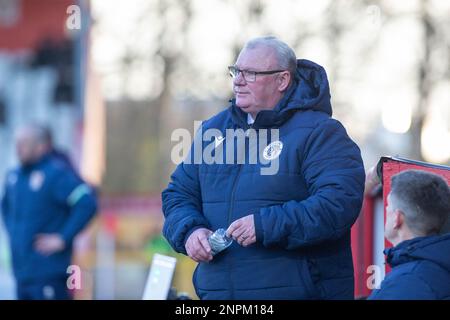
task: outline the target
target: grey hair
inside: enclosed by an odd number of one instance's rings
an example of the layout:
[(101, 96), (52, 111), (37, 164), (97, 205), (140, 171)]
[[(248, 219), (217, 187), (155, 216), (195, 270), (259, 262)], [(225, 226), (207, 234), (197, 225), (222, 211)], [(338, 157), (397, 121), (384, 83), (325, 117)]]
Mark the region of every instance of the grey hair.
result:
[(289, 71), (292, 76), (295, 75), (297, 64), (297, 59), (294, 50), (287, 44), (274, 36), (264, 36), (251, 39), (245, 44), (244, 49), (253, 49), (261, 47), (267, 47), (273, 49), (277, 57), (279, 66), (281, 68)]
[(417, 235), (427, 236), (440, 233), (446, 222), (450, 213), (450, 189), (445, 180), (438, 175), (424, 171), (414, 170), (406, 170), (392, 177), (391, 192), (391, 199), (394, 198), (394, 205), (404, 213), (407, 226)]
[(51, 146), (53, 145), (53, 138), (52, 133), (49, 127), (45, 125), (37, 123), (29, 123), (18, 129), (21, 131), (25, 131), (30, 133), (35, 141), (39, 143), (45, 144)]

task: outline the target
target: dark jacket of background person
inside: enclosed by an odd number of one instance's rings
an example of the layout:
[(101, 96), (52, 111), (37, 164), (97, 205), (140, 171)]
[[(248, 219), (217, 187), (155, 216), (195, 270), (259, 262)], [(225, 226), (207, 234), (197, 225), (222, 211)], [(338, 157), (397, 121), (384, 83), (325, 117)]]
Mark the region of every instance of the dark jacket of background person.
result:
[(450, 300), (450, 234), (415, 238), (410, 240), (404, 241), (394, 247), (385, 250), (387, 261), (392, 268), (381, 285), (380, 289), (375, 290), (368, 299), (389, 300), (409, 300), (413, 299), (428, 300), (441, 300), (443, 299)]
[[(67, 267), (71, 264), (72, 242), (74, 238), (86, 225), (96, 212), (96, 199), (91, 188), (87, 186), (68, 164), (58, 159), (50, 152), (34, 165), (22, 166), (8, 173), (6, 177), (5, 194), (2, 200), (2, 211), (5, 224), (10, 239), (13, 271), (18, 283), (25, 283), (67, 276)], [(41, 233), (59, 233), (65, 241), (65, 250), (48, 256), (38, 253), (33, 246), (36, 236)]]
[[(353, 299), (354, 283), (352, 257), (350, 242), (350, 228), (358, 216), (362, 203), (365, 175), (359, 148), (349, 137), (340, 122), (331, 118), (332, 113), (328, 81), (324, 68), (308, 60), (298, 60), (297, 72), (294, 82), (274, 109), (260, 111), (252, 127), (257, 130), (263, 128), (278, 128), (283, 146), (279, 159), (279, 172), (274, 175), (260, 175), (261, 164), (192, 164), (183, 163), (178, 166), (167, 189), (162, 194), (165, 221), (163, 232), (169, 242), (176, 251), (186, 254), (185, 243), (191, 233), (198, 228), (205, 227), (214, 230), (228, 227), (233, 221), (249, 214), (254, 214), (257, 243), (244, 248), (235, 242), (225, 251), (215, 256), (211, 262), (198, 264), (193, 279), (196, 292), (201, 299)], [(219, 129), (225, 138), (225, 129), (248, 129), (247, 114), (235, 106), (233, 100), (229, 108), (203, 123), (203, 131), (213, 127)]]

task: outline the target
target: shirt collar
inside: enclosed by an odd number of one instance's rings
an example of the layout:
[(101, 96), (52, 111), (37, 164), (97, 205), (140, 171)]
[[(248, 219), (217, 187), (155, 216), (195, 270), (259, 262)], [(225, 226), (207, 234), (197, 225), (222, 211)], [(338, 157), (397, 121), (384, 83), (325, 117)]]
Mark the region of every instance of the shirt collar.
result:
[(254, 123), (255, 121), (249, 112), (248, 114), (247, 112), (247, 123), (250, 125)]

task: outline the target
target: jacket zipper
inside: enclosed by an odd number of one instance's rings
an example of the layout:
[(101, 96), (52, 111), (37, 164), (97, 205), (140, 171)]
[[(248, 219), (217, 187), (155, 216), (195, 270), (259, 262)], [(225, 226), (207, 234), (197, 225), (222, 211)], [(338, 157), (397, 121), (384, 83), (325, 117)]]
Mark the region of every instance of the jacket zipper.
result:
[[(236, 186), (238, 181), (240, 177), (241, 172), (243, 165), (244, 164), (239, 164), (239, 169), (233, 184), (230, 200), (230, 206), (227, 219), (228, 227), (231, 223), (231, 218), (234, 201), (234, 198)], [(250, 129), (254, 126), (250, 125), (249, 125), (247, 129)], [(244, 139), (247, 139), (247, 135), (246, 138)]]
[[(238, 180), (239, 180), (243, 165), (244, 164), (240, 164), (239, 167), (238, 172), (234, 181), (231, 195), (230, 200), (230, 205), (228, 215), (228, 227), (231, 223), (231, 218), (234, 205), (234, 200), (235, 192)], [(231, 295), (230, 299), (234, 301), (234, 288), (231, 276), (232, 270), (232, 262), (230, 262), (229, 265), (229, 280), (231, 291)]]
[[(234, 181), (231, 194), (230, 200), (230, 204), (227, 221), (228, 225), (228, 227), (231, 223), (231, 218), (234, 205), (234, 200), (236, 187), (240, 177), (242, 170), (243, 164), (239, 164), (239, 168)], [(229, 281), (231, 289), (231, 300), (234, 300), (234, 288), (231, 277), (232, 265), (231, 266), (232, 263), (230, 261), (229, 268)], [(247, 129), (247, 130), (252, 128), (254, 126), (250, 125), (249, 125)], [(247, 139), (247, 135), (246, 138), (244, 139)], [(245, 152), (244, 155), (245, 157)]]

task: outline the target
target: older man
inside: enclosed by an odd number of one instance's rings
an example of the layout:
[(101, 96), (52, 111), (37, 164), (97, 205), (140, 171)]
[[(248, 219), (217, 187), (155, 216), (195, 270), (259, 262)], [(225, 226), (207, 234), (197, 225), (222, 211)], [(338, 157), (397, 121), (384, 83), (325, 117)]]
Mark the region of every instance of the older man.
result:
[(391, 191), (387, 199), (385, 237), (395, 246), (386, 250), (387, 261), (392, 268), (391, 272), (387, 275), (380, 288), (375, 290), (369, 298), (379, 300), (415, 300), (419, 299), (438, 300), (450, 299), (450, 233), (440, 234), (450, 212), (450, 189), (445, 180), (439, 176), (428, 172), (413, 170), (406, 170), (392, 177)]
[[(259, 155), (264, 160), (278, 163), (276, 174), (267, 175), (261, 174), (262, 161), (255, 164), (248, 161), (233, 163), (199, 163), (186, 160), (177, 167), (166, 190), (162, 194), (165, 219), (163, 233), (176, 251), (186, 254), (199, 263), (193, 277), (195, 289), (200, 299), (352, 299), (354, 283), (349, 230), (359, 214), (362, 202), (365, 175), (359, 148), (348, 136), (343, 126), (332, 118), (328, 80), (324, 68), (308, 60), (297, 60), (294, 52), (288, 45), (274, 37), (263, 37), (250, 40), (241, 51), (235, 64), (229, 67), (235, 96), (229, 108), (203, 123), (202, 130), (215, 129), (226, 135), (225, 130), (276, 130), (275, 139)], [(235, 240), (231, 246), (213, 257), (207, 237), (218, 228), (227, 228), (227, 234)], [(237, 152), (252, 152), (251, 142), (233, 148)], [(225, 147), (235, 142), (227, 139), (217, 144)]]
[(66, 161), (62, 161), (54, 155), (51, 139), (48, 129), (38, 125), (27, 125), (19, 130), (17, 137), (17, 154), (21, 165), (7, 174), (5, 188), (5, 194), (2, 200), (1, 207), (6, 228), (10, 237), (13, 270), (17, 281), (17, 295), (19, 299), (70, 299), (66, 282), (67, 276), (67, 269), (71, 262), (72, 246), (73, 239), (88, 223), (96, 211), (96, 199), (92, 190), (83, 182)]

